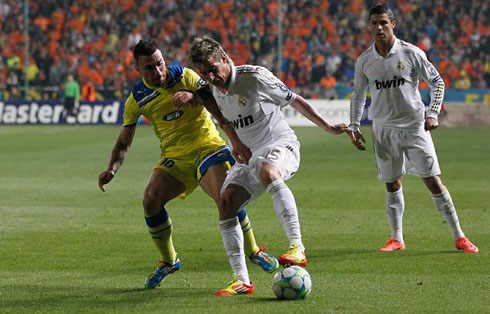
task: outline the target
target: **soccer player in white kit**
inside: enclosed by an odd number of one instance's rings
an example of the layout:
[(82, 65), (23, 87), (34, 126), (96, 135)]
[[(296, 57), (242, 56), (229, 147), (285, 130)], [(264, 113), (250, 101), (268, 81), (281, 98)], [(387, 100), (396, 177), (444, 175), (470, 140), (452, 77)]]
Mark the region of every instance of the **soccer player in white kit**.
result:
[(249, 278), (243, 251), (243, 238), (236, 215), (237, 211), (248, 203), (256, 199), (265, 191), (271, 195), (275, 211), (289, 240), (289, 250), (279, 257), (279, 263), (306, 266), (307, 260), (303, 244), (295, 199), (285, 181), (292, 177), (299, 167), (300, 161), (300, 144), (294, 132), (289, 126), (280, 112), (282, 107), (290, 105), (325, 131), (335, 134), (348, 133), (354, 141), (352, 130), (345, 124), (329, 125), (311, 105), (300, 96), (292, 92), (276, 77), (268, 70), (260, 66), (244, 65), (235, 67), (232, 61), (222, 49), (219, 43), (208, 37), (199, 37), (193, 40), (191, 48), (191, 59), (203, 77), (212, 84), (211, 89), (219, 109), (232, 126), (240, 139), (251, 151), (252, 155), (247, 164), (235, 164), (230, 170), (221, 189), (221, 205), (227, 215), (220, 215), (220, 227), (224, 244), (231, 266), (236, 277), (226, 288), (217, 291), (215, 295), (231, 295), (253, 293), (253, 285)]
[[(430, 131), (438, 127), (438, 118), (444, 94), (444, 81), (421, 49), (394, 36), (394, 29), (397, 24), (392, 11), (385, 5), (378, 4), (370, 10), (369, 20), (374, 43), (356, 60), (354, 84), (350, 107), (351, 127), (355, 133), (354, 145), (361, 150), (365, 150), (365, 141), (359, 129), (368, 86), (372, 95), (372, 100), (369, 113), (373, 121), (372, 135), (379, 180), (386, 184), (386, 206), (388, 219), (391, 230), (391, 237), (379, 251), (385, 252), (405, 249), (402, 230), (402, 222), (404, 210), (404, 200), (402, 188), (402, 176), (407, 173), (421, 177), (430, 192), (436, 208), (444, 217), (452, 232), (456, 248), (468, 253), (478, 253), (478, 248), (466, 238), (460, 226), (457, 214), (451, 196), (439, 177), (440, 170)], [(418, 90), (419, 77), (427, 82), (431, 89), (431, 100), (428, 111), (424, 118), (425, 107)]]

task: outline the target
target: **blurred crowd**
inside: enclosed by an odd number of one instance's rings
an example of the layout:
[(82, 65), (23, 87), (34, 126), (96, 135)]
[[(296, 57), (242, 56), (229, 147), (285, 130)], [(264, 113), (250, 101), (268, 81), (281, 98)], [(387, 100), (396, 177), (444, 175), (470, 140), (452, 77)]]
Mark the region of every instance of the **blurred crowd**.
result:
[(399, 38), (413, 43), (423, 49), (442, 74), (448, 88), (488, 88), (490, 61), (488, 39), (490, 30), (488, 1), (458, 0), (402, 0), (392, 1), (282, 0), (281, 60), (278, 60), (278, 16), (280, 12), (278, 1), (256, 0), (240, 1), (220, 0), (57, 0), (29, 1), (28, 15), (29, 49), (29, 67), (25, 70), (25, 41), (24, 0), (3, 0), (0, 5), (0, 97), (8, 98), (23, 97), (20, 91), (26, 79), (33, 88), (33, 98), (52, 98), (62, 85), (68, 74), (74, 74), (82, 87), (89, 85), (92, 95), (82, 95), (81, 99), (110, 98), (124, 98), (138, 77), (132, 62), (132, 47), (143, 37), (151, 37), (157, 40), (168, 64), (190, 65), (187, 54), (190, 42), (195, 34), (208, 34), (218, 40), (238, 64), (260, 64), (278, 73), (289, 87), (311, 98), (335, 98), (335, 87), (351, 85), (354, 73), (354, 63), (357, 56), (371, 44), (368, 22), (369, 8), (376, 2), (387, 2), (394, 11), (398, 23), (395, 32)]

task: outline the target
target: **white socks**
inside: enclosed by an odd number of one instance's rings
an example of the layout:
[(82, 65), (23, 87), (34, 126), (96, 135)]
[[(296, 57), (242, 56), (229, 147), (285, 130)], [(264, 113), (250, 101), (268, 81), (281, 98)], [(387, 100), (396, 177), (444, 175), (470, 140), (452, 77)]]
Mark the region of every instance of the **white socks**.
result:
[(243, 233), (237, 216), (230, 219), (219, 221), (223, 242), (228, 256), (229, 262), (233, 271), (239, 280), (245, 284), (250, 285), (250, 281), (246, 264), (244, 252), (244, 247), (243, 240), (244, 242)]
[(459, 221), (453, 202), (449, 193), (446, 188), (441, 194), (435, 195), (431, 195), (436, 208), (442, 215), (445, 219), (452, 232), (454, 240), (458, 239), (465, 236), (460, 226)]
[(297, 208), (293, 194), (289, 188), (282, 179), (278, 179), (269, 184), (266, 189), (271, 196), (276, 214), (279, 218), (289, 240), (289, 245), (295, 244), (303, 250), (304, 250), (300, 228)]
[(391, 238), (395, 239), (401, 243), (404, 243), (403, 236), (402, 225), (404, 209), (405, 206), (403, 192), (401, 187), (398, 191), (392, 192), (386, 192), (386, 208), (388, 220), (391, 230)]

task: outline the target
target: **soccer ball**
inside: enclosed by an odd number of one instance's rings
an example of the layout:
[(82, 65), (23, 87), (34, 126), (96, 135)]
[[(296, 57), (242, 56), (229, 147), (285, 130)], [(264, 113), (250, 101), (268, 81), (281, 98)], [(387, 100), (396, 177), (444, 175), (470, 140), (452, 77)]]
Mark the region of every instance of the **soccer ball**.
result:
[(291, 300), (298, 299), (302, 299), (306, 297), (310, 294), (312, 286), (311, 278), (308, 272), (304, 268), (297, 266), (288, 266), (283, 271), (279, 270), (274, 274), (273, 279), (273, 289), (275, 296), (279, 299), (286, 299)]

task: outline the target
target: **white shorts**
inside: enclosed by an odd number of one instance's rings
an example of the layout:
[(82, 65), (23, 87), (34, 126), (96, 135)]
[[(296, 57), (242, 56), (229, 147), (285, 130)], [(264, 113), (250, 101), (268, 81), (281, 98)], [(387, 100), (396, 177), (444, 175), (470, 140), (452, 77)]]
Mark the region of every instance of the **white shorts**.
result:
[(231, 184), (237, 185), (242, 187), (252, 196), (243, 206), (259, 197), (266, 189), (262, 184), (260, 180), (260, 172), (263, 164), (267, 163), (275, 165), (280, 171), (282, 179), (285, 181), (292, 177), (298, 169), (300, 164), (300, 154), (299, 150), (300, 146), (299, 142), (295, 140), (285, 142), (280, 142), (270, 146), (267, 146), (258, 150), (254, 151), (248, 165), (244, 164), (236, 163), (232, 166), (225, 180), (221, 189), (221, 193)]
[(421, 128), (417, 130), (405, 130), (390, 128), (373, 124), (373, 146), (375, 151), (375, 155), (378, 175), (378, 179), (383, 182), (388, 183), (394, 182), (397, 178), (402, 176), (406, 173), (425, 178), (440, 175), (440, 170), (437, 157), (432, 139), (430, 133)]

